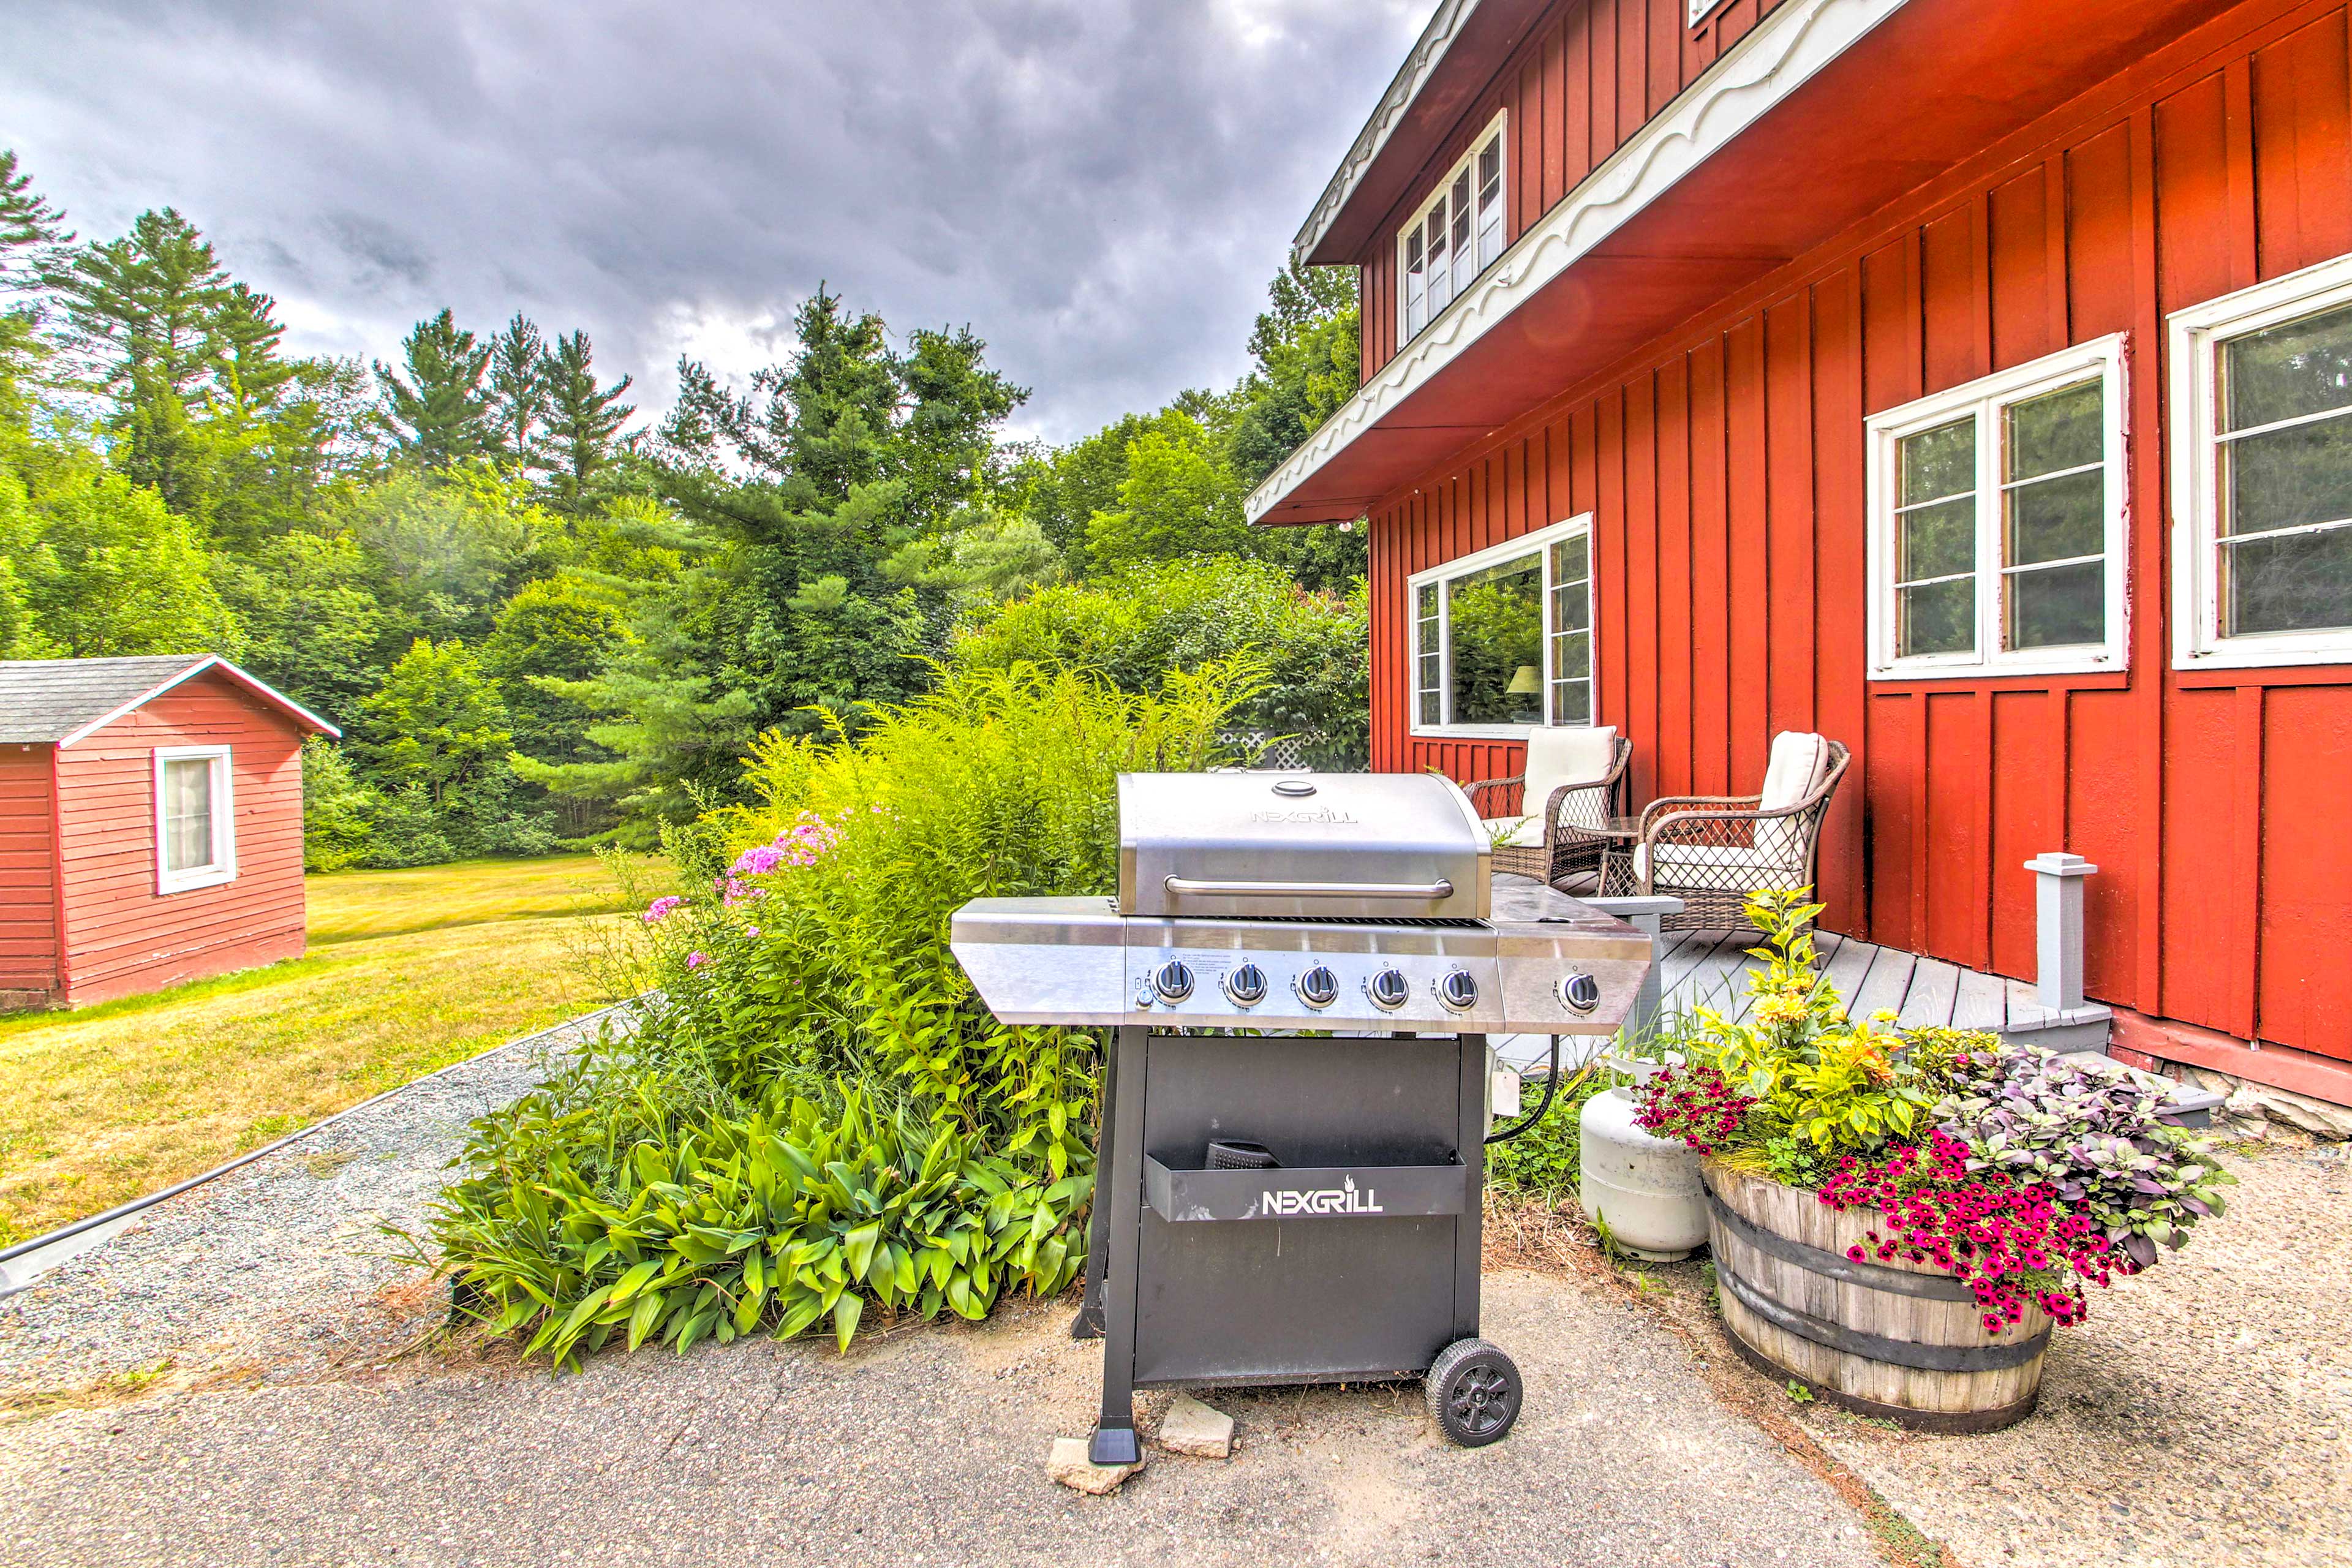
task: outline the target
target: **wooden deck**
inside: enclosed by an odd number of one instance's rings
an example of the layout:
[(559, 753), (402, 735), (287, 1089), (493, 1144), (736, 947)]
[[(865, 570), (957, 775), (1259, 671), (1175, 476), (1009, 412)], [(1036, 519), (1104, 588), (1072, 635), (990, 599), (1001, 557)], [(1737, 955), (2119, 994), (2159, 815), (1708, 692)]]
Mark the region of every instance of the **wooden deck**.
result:
[[(1814, 938), (1821, 966), (1854, 1016), (1892, 1009), (1903, 1027), (1942, 1026), (2021, 1035), (2060, 1030), (2074, 1048), (2104, 1049), (2104, 1027), (2112, 1015), (2098, 1005), (2056, 1014), (2041, 1006), (2031, 984), (1969, 970), (1949, 963), (1822, 931)], [(1749, 1005), (1748, 974), (1761, 964), (1748, 953), (1761, 940), (1754, 931), (1672, 932), (1661, 939), (1663, 1006), (1667, 1015), (1705, 1005), (1733, 1019), (1744, 1016)]]

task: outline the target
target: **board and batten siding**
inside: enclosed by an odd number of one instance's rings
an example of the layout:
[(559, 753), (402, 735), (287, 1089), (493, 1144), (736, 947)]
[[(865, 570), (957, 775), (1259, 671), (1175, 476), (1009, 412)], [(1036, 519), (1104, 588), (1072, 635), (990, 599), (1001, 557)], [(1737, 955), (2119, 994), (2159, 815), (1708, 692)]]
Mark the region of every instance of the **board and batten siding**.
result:
[[(223, 677), (207, 673), (186, 681), (70, 747), (57, 752), (59, 847), (71, 999), (78, 1005), (299, 955), (304, 947), (305, 900), (302, 879), (300, 731)], [(154, 752), (158, 747), (231, 746), (236, 877), (228, 882), (163, 895), (156, 893)]]
[(53, 856), (54, 803), (50, 773), (52, 749), (46, 745), (0, 745), (0, 1004), (43, 1004), (54, 999), (58, 984), (56, 881)]
[[(2265, 19), (2217, 55), (2162, 51), (1755, 286), (1679, 333), (1560, 396), (1382, 507), (1371, 519), (1374, 767), (1442, 770), (1463, 781), (1517, 773), (1517, 745), (1409, 735), (1408, 575), (1580, 512), (1594, 513), (1599, 713), (1634, 741), (1633, 797), (1753, 791), (1774, 731), (1816, 728), (1852, 747), (1855, 764), (1825, 825), (1822, 878), (1832, 929), (2022, 979), (2034, 968), (2033, 891), (2022, 860), (2058, 847), (2090, 858), (2088, 988), (2100, 1000), (2234, 1035), (2352, 1060), (2352, 666), (2176, 672), (2171, 667), (2165, 319), (2168, 312), (2352, 251), (2352, 43), (2337, 3), (2258, 7)], [(1875, 683), (1865, 679), (1864, 417), (2093, 338), (2127, 334), (2128, 669), (2088, 675)]]
[(1507, 243), (1515, 241), (1783, 1), (1727, 0), (1695, 26), (1689, 20), (1689, 0), (1576, 0), (1549, 8), (1408, 186), (1408, 194), (1381, 219), (1370, 261), (1360, 269), (1362, 365), (1368, 377), (1398, 351), (1396, 237), (1409, 216), (1430, 197), (1438, 176), (1460, 159), (1499, 110), (1507, 112)]

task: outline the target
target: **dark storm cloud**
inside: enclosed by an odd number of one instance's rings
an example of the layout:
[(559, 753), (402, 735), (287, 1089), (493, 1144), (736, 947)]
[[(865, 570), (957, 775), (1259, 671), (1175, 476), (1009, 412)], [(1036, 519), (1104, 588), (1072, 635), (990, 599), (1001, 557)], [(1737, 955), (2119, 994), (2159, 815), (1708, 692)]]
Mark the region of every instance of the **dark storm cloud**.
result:
[(522, 308), (551, 331), (588, 327), (604, 363), (665, 398), (679, 352), (740, 374), (786, 342), (792, 309), (823, 279), (898, 327), (967, 321), (992, 342), (995, 362), (1036, 391), (1024, 424), (1057, 439), (1242, 369), (1246, 330), (1290, 237), (1426, 14), (1427, 0), (901, 0), (877, 4), (629, 4), (623, 0), (405, 0), (396, 6), (217, 0), (211, 4), (50, 4), (14, 16), (0, 60), (0, 135), (88, 236), (117, 233), (140, 208), (171, 203), (212, 235), (236, 274), (276, 293), (306, 351), (385, 355), (408, 323), (446, 304), (480, 330)]

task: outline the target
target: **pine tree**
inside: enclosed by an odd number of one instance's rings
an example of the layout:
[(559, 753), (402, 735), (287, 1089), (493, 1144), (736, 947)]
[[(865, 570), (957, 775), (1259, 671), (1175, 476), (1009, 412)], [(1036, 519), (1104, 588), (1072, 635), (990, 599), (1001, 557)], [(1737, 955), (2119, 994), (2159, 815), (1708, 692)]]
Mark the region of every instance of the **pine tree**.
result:
[(457, 329), (451, 310), (445, 309), (436, 317), (418, 322), (403, 342), (405, 376), (380, 361), (373, 367), (383, 392), (384, 412), (394, 431), (398, 449), (427, 467), (445, 468), (485, 453), (494, 441), (483, 383), (493, 352), (489, 346), (478, 346), (474, 333)]
[(205, 444), (193, 426), (224, 349), (223, 319), (239, 307), (211, 245), (182, 215), (169, 207), (142, 213), (122, 238), (81, 247), (46, 275), (63, 304), (67, 342), (86, 387), (113, 400), (107, 425), (117, 439), (113, 465), (136, 484), (154, 487), (173, 510), (195, 514), (204, 505)]
[(22, 422), (25, 411), (22, 385), (47, 355), (40, 333), (44, 312), (38, 292), (44, 274), (53, 267), (57, 250), (73, 237), (63, 229), (64, 214), (33, 190), (30, 175), (19, 173), (16, 153), (0, 147), (0, 426)]
[(497, 432), (497, 444), (506, 458), (518, 466), (531, 467), (538, 456), (537, 437), (549, 414), (548, 348), (539, 329), (519, 311), (491, 341), (488, 382), (490, 416)]
[(614, 460), (615, 435), (635, 410), (619, 400), (634, 381), (626, 374), (610, 387), (599, 387), (593, 370), (590, 340), (583, 331), (560, 337), (543, 361), (548, 408), (548, 468), (558, 510), (582, 511), (593, 480)]

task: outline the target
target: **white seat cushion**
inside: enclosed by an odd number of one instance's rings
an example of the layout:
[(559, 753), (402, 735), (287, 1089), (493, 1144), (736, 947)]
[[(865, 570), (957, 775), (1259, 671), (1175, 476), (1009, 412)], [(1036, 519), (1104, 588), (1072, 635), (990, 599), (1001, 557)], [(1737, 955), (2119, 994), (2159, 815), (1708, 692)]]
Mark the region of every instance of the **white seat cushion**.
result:
[(1539, 816), (1527, 816), (1498, 818), (1482, 819), (1482, 826), (1486, 831), (1492, 843), (1497, 846), (1524, 847), (1540, 847), (1545, 841)]
[(1829, 747), (1823, 737), (1810, 732), (1781, 732), (1772, 742), (1767, 771), (1759, 794), (1759, 809), (1770, 811), (1796, 806), (1820, 785), (1829, 768)]
[(1538, 727), (1528, 734), (1522, 801), (1524, 810), (1539, 816), (1553, 791), (1566, 784), (1594, 784), (1606, 778), (1614, 758), (1616, 730), (1612, 726), (1582, 728)]

